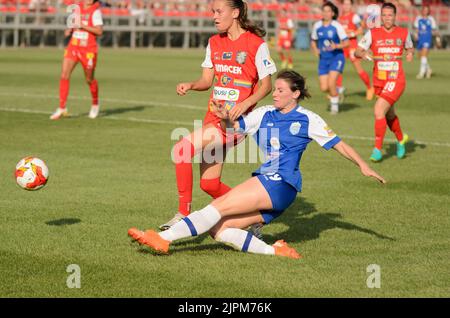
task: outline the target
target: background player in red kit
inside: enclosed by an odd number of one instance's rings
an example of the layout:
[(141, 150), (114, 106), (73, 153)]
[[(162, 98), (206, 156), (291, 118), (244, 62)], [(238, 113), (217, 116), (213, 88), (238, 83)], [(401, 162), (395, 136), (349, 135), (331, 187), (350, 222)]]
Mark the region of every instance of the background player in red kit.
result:
[(102, 25), (103, 25), (102, 15), (100, 9), (100, 3), (96, 0), (85, 0), (78, 5), (80, 9), (79, 16), (79, 25), (76, 25), (72, 28), (65, 31), (66, 36), (71, 35), (70, 42), (65, 50), (63, 59), (59, 93), (60, 99), (60, 103), (59, 107), (49, 118), (55, 120), (68, 116), (66, 103), (69, 92), (70, 81), (70, 77), (77, 63), (80, 62), (83, 67), (86, 81), (89, 86), (92, 98), (92, 104), (89, 116), (91, 118), (96, 118), (99, 112), (98, 93), (98, 84), (94, 76), (97, 59), (97, 54), (98, 50), (96, 41), (96, 37), (102, 35), (103, 31)]
[[(365, 59), (374, 61), (373, 76), (373, 80), (375, 92), (378, 97), (374, 107), (375, 123), (375, 147), (370, 158), (373, 161), (380, 161), (382, 158), (381, 150), (387, 125), (397, 138), (397, 158), (403, 158), (405, 154), (405, 144), (408, 140), (408, 136), (402, 133), (399, 120), (395, 111), (394, 104), (398, 101), (404, 90), (406, 85), (405, 76), (402, 65), (402, 56), (405, 49), (407, 53), (406, 56), (407, 61), (411, 62), (413, 58), (413, 46), (410, 34), (407, 28), (395, 26), (396, 8), (392, 3), (386, 3), (382, 5), (381, 16), (382, 26), (368, 31), (359, 43), (359, 47), (355, 53), (357, 57), (361, 57)], [(374, 56), (370, 56), (368, 52), (369, 48)]]
[[(372, 100), (374, 95), (374, 89), (370, 82), (370, 78), (367, 72), (362, 68), (360, 59), (356, 58), (354, 54), (358, 46), (357, 39), (359, 35), (363, 34), (362, 21), (359, 15), (353, 12), (353, 0), (343, 0), (342, 10), (342, 14), (339, 16), (338, 20), (344, 28), (349, 39), (349, 46), (344, 49), (344, 54), (346, 59), (350, 59), (356, 71), (366, 87), (366, 100)], [(343, 89), (342, 82), (342, 74), (338, 78), (337, 84), (339, 93), (341, 94)]]
[[(266, 32), (250, 22), (247, 17), (247, 4), (241, 0), (214, 0), (212, 4), (214, 22), (219, 34), (212, 36), (207, 46), (205, 59), (202, 64), (203, 70), (201, 78), (193, 82), (177, 84), (177, 93), (184, 96), (189, 90), (204, 91), (214, 85), (209, 102), (209, 108), (203, 122), (203, 127), (195, 131), (178, 142), (173, 149), (179, 198), (178, 212), (171, 220), (159, 227), (164, 231), (190, 213), (192, 197), (192, 159), (196, 154), (201, 152), (205, 154), (208, 149), (222, 150), (228, 145), (233, 145), (239, 142), (234, 134), (227, 134), (221, 130), (221, 120), (212, 111), (212, 105), (220, 104), (229, 110), (230, 119), (235, 120), (243, 114), (251, 111), (258, 101), (270, 93), (272, 88), (271, 75), (276, 73), (276, 67), (270, 56), (268, 47), (262, 38)], [(220, 197), (231, 189), (220, 181), (224, 157), (216, 154), (211, 162), (203, 157), (200, 166), (200, 188), (214, 198)]]
[(278, 20), (278, 32), (277, 51), (279, 55), (282, 62), (281, 66), (283, 69), (286, 68), (293, 69), (293, 60), (291, 50), (293, 44), (294, 30), (294, 23), (292, 19), (288, 17), (287, 11), (284, 8), (280, 14), (279, 13)]

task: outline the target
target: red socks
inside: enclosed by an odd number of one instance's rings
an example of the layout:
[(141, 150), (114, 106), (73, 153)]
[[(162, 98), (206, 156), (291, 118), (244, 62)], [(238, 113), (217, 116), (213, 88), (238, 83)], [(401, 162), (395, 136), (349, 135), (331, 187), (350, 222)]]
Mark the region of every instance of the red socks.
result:
[(395, 118), (391, 120), (387, 121), (387, 123), (390, 129), (395, 135), (397, 139), (399, 142), (403, 140), (403, 134), (401, 129), (399, 120), (397, 116), (395, 116)]
[(89, 88), (91, 93), (92, 99), (92, 105), (98, 105), (98, 83), (96, 79), (95, 79), (90, 83)]
[(185, 138), (184, 138), (174, 146), (174, 157), (177, 183), (179, 198), (179, 212), (184, 215), (188, 215), (190, 213), (192, 198), (193, 177), (192, 166), (192, 159), (195, 154), (195, 149), (191, 142)]
[(364, 83), (366, 85), (367, 89), (370, 89), (371, 87), (369, 74), (368, 76), (367, 72), (363, 71), (364, 72), (358, 73), (358, 74), (361, 79)]
[(383, 119), (376, 119), (375, 122), (375, 148), (381, 150), (383, 142), (384, 137), (386, 132), (387, 122), (386, 123), (386, 118), (381, 118)]
[(225, 194), (231, 190), (231, 188), (225, 184), (220, 181), (220, 176), (219, 178), (211, 179), (201, 179), (200, 181), (200, 185), (201, 189), (207, 193), (212, 197), (215, 199)]
[(68, 79), (60, 79), (60, 85), (59, 90), (60, 102), (59, 106), (62, 110), (63, 109), (66, 107), (66, 103), (69, 92), (69, 87), (70, 87)]
[(337, 88), (338, 87), (342, 87), (343, 78), (342, 74), (339, 74), (336, 83)]

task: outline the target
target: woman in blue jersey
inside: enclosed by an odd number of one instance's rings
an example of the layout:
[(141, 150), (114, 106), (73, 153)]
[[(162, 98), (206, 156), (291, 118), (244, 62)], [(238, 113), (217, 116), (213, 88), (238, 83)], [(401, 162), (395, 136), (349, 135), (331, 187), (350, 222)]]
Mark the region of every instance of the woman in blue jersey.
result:
[(321, 90), (329, 94), (331, 105), (331, 114), (337, 114), (339, 110), (339, 97), (336, 83), (339, 75), (344, 71), (345, 59), (343, 48), (347, 47), (349, 43), (345, 30), (341, 24), (336, 21), (339, 15), (338, 8), (331, 2), (326, 2), (322, 7), (322, 19), (314, 24), (311, 36), (311, 46), (313, 51), (319, 58), (319, 64), (318, 68), (320, 87)]
[(167, 230), (158, 233), (152, 230), (142, 231), (135, 228), (130, 228), (127, 234), (140, 243), (147, 246), (160, 253), (168, 253), (170, 243), (176, 240), (209, 232), (218, 241), (232, 246), (239, 250), (252, 253), (284, 256), (296, 259), (301, 255), (281, 239), (271, 246), (243, 229), (255, 223), (269, 223), (291, 205), (302, 188), (302, 181), (299, 165), (303, 153), (311, 140), (315, 141), (326, 150), (333, 148), (344, 157), (357, 165), (363, 175), (374, 178), (381, 183), (385, 183), (384, 179), (369, 167), (354, 150), (340, 139), (327, 125), (321, 117), (298, 104), (304, 97), (309, 97), (304, 78), (293, 70), (278, 73), (273, 94), (273, 106), (265, 106), (257, 109), (233, 122), (228, 121), (228, 111), (222, 106), (216, 104), (216, 115), (222, 118), (223, 130), (227, 121), (228, 127), (239, 133), (255, 135), (257, 142), (267, 157), (267, 161), (254, 173), (252, 177), (239, 185), (204, 208), (187, 216)]
[(432, 70), (428, 62), (428, 56), (429, 50), (432, 46), (433, 42), (433, 35), (436, 35), (437, 44), (440, 45), (440, 39), (438, 35), (437, 26), (434, 18), (430, 14), (430, 6), (423, 6), (421, 11), (421, 15), (417, 16), (414, 22), (414, 28), (416, 29), (417, 47), (419, 51), (420, 59), (420, 70), (416, 79), (431, 78)]

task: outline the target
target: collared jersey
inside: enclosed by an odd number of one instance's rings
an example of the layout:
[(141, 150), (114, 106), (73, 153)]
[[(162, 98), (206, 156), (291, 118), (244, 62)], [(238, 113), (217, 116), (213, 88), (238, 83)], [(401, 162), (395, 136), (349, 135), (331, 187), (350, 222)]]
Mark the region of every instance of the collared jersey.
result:
[(414, 22), (414, 26), (418, 31), (418, 42), (426, 42), (431, 43), (432, 41), (432, 32), (437, 29), (437, 26), (435, 20), (432, 16), (423, 17), (421, 16), (416, 17), (416, 18)]
[(322, 118), (313, 112), (302, 107), (298, 106), (289, 112), (284, 114), (271, 105), (258, 108), (247, 115), (239, 117), (239, 123), (240, 131), (246, 134), (253, 135), (258, 145), (266, 157), (266, 161), (252, 174), (255, 175), (277, 173), (283, 178), (283, 180), (293, 186), (299, 192), (301, 191), (302, 181), (299, 165), (302, 155), (309, 143), (313, 140), (327, 150), (331, 148), (339, 142), (340, 138), (330, 129)]
[[(218, 100), (222, 102), (229, 110), (236, 104), (246, 99), (254, 93), (258, 81), (277, 72), (276, 67), (274, 62), (270, 56), (269, 48), (263, 39), (253, 33), (247, 31), (235, 40), (230, 40), (226, 34), (218, 34), (211, 37), (206, 50), (206, 55), (202, 65), (203, 68), (214, 68), (215, 76), (216, 80), (210, 98), (210, 105), (212, 99)], [(247, 110), (250, 112), (254, 105)]]
[(405, 77), (402, 65), (402, 58), (404, 49), (408, 49), (414, 47), (408, 29), (406, 28), (395, 26), (390, 32), (386, 31), (383, 27), (379, 28), (370, 29), (359, 42), (358, 45), (365, 50), (371, 49), (374, 59), (374, 66), (373, 70), (374, 78), (374, 82), (387, 81), (405, 81)]
[(333, 50), (331, 47), (331, 43), (339, 44), (343, 41), (348, 39), (345, 31), (342, 25), (338, 22), (334, 20), (329, 24), (325, 26), (322, 20), (315, 22), (312, 30), (311, 39), (317, 42), (318, 49), (320, 50), (320, 58), (326, 59), (331, 58), (339, 54), (343, 54), (343, 49), (337, 49)]

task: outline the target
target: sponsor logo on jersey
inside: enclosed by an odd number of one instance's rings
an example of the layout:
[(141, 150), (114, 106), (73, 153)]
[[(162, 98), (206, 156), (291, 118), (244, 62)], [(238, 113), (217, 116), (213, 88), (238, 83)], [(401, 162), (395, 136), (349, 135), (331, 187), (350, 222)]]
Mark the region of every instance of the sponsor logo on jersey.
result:
[(223, 86), (227, 86), (232, 80), (232, 78), (224, 74), (221, 78), (221, 81), (220, 81)]
[(387, 44), (385, 45), (393, 45), (394, 44), (394, 40), (392, 39), (386, 39), (385, 43)]
[(269, 127), (273, 127), (274, 125), (274, 123), (270, 122), (269, 121), (266, 125)]
[(222, 56), (222, 60), (231, 60), (232, 58), (232, 52), (223, 52)]
[[(380, 46), (385, 45), (385, 41), (383, 40), (377, 40), (376, 45), (376, 46)], [(366, 39), (364, 38), (363, 38), (364, 40)]]
[(237, 101), (239, 97), (239, 90), (235, 89), (221, 87), (215, 86), (213, 90), (213, 98), (217, 100), (233, 101)]
[(216, 72), (224, 73), (228, 73), (240, 75), (242, 74), (242, 68), (237, 66), (233, 66), (221, 64), (215, 64), (215, 68)]
[(247, 52), (243, 51), (238, 51), (236, 54), (236, 62), (240, 64), (245, 64), (247, 56)]
[(229, 111), (236, 105), (236, 102), (230, 101), (225, 101), (224, 104), (225, 109)]
[(289, 130), (292, 135), (296, 135), (300, 132), (301, 124), (299, 122), (295, 122), (291, 124)]
[(215, 60), (219, 60), (220, 58), (220, 53), (218, 52), (214, 52), (213, 55), (213, 59)]
[(378, 49), (378, 52), (382, 54), (395, 54), (400, 52), (400, 48), (396, 47), (383, 47)]
[(250, 88), (252, 87), (252, 83), (247, 81), (236, 79), (233, 81), (233, 85), (236, 86), (241, 87)]
[(267, 68), (273, 66), (274, 64), (273, 60), (270, 58), (266, 59), (263, 60), (263, 65)]
[(324, 129), (327, 133), (329, 137), (334, 136), (335, 134), (332, 129), (328, 126), (324, 126)]
[(398, 78), (398, 72), (396, 71), (392, 71), (394, 72), (389, 72), (388, 75), (388, 79), (390, 80), (394, 80)]
[(273, 137), (270, 139), (270, 143), (273, 149), (278, 150), (280, 149), (280, 142), (278, 138), (274, 137)]
[(399, 63), (396, 61), (379, 61), (377, 64), (378, 70), (385, 71), (398, 71), (399, 69)]

